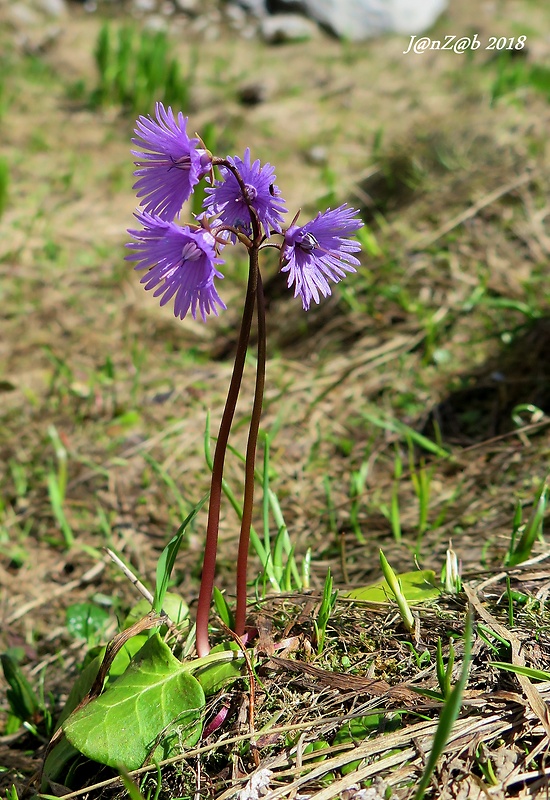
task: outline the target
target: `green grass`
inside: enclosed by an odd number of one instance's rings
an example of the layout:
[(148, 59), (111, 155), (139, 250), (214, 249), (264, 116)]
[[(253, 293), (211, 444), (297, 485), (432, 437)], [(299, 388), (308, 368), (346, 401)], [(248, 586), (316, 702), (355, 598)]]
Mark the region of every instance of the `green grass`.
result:
[(4, 213), (8, 207), (9, 195), (9, 169), (7, 160), (1, 157), (0, 162), (0, 218)]
[[(463, 695), (467, 684), (470, 670), (470, 661), (472, 649), (472, 619), (468, 615), (464, 633), (464, 651), (463, 662), (459, 678), (454, 687), (450, 689), (449, 672), (453, 664), (448, 664), (444, 673), (441, 665), (438, 669), (438, 677), (441, 676), (441, 683), (445, 700), (443, 708), (440, 713), (439, 723), (435, 733), (433, 742), (425, 768), (419, 783), (416, 788), (414, 800), (420, 800), (424, 797), (437, 763), (443, 752), (447, 741), (461, 708)], [(441, 649), (440, 640), (438, 640), (438, 655), (441, 656)], [(454, 659), (454, 648), (452, 651)]]
[(496, 60), (496, 75), (491, 90), (491, 102), (495, 103), (502, 98), (520, 99), (522, 95), (521, 90), (529, 89), (543, 94), (547, 100), (550, 100), (550, 70), (547, 65), (538, 63), (531, 63), (524, 57), (514, 57), (515, 53), (507, 51), (499, 54)]
[(537, 539), (543, 541), (543, 523), (546, 513), (548, 498), (548, 487), (546, 478), (541, 484), (536, 496), (532, 512), (526, 523), (522, 522), (522, 507), (520, 501), (516, 506), (516, 511), (514, 516), (513, 527), (509, 548), (505, 560), (505, 566), (512, 567), (525, 561), (531, 556), (533, 547)]
[(167, 36), (163, 31), (152, 32), (129, 26), (123, 26), (114, 31), (112, 25), (105, 23), (100, 30), (94, 51), (97, 70), (99, 75), (97, 87), (92, 94), (92, 105), (120, 105), (126, 112), (139, 113), (150, 112), (155, 101), (176, 107), (184, 112), (189, 108), (190, 90), (196, 65), (196, 52), (193, 51), (187, 74), (183, 74), (181, 65), (171, 53), (171, 46)]

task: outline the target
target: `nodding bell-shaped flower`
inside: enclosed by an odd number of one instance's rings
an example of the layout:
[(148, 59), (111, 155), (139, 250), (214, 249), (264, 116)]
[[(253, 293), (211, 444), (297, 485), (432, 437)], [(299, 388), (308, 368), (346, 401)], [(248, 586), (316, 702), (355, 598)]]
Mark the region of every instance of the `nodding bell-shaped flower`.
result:
[(208, 314), (218, 315), (218, 308), (225, 309), (225, 305), (219, 296), (214, 284), (215, 277), (222, 279), (223, 275), (216, 267), (224, 262), (216, 254), (216, 241), (211, 232), (203, 228), (187, 226), (183, 227), (146, 212), (137, 212), (135, 216), (143, 229), (128, 231), (135, 241), (128, 244), (135, 252), (125, 258), (136, 263), (135, 270), (149, 270), (140, 280), (146, 290), (155, 289), (154, 296), (161, 297), (161, 307), (174, 298), (174, 314), (182, 320), (189, 311), (194, 319), (199, 311), (204, 322)]
[(321, 213), (313, 220), (300, 227), (294, 223), (286, 230), (281, 252), (282, 272), (288, 272), (288, 287), (294, 286), (294, 297), (300, 296), (304, 310), (308, 310), (312, 300), (319, 304), (321, 294), (324, 298), (332, 293), (329, 282), (338, 283), (347, 273), (355, 271), (360, 262), (351, 254), (360, 250), (361, 246), (356, 240), (346, 238), (362, 226), (363, 222), (357, 218), (357, 211), (344, 204), (336, 209)]
[(179, 215), (183, 204), (190, 196), (194, 187), (211, 169), (212, 157), (209, 152), (198, 147), (200, 143), (198, 138), (189, 138), (186, 129), (188, 119), (181, 112), (175, 117), (171, 108), (165, 109), (162, 103), (158, 102), (155, 107), (156, 121), (149, 117), (140, 116), (137, 121), (135, 131), (136, 136), (131, 142), (142, 150), (132, 150), (132, 154), (136, 157), (134, 175), (138, 178), (133, 187), (145, 211), (170, 221)]
[(276, 179), (273, 167), (268, 163), (261, 166), (259, 160), (250, 163), (250, 151), (247, 147), (244, 156), (244, 160), (237, 157), (225, 159), (240, 173), (244, 186), (244, 191), (231, 170), (223, 166), (219, 167), (223, 180), (215, 182), (214, 186), (206, 189), (207, 196), (203, 204), (209, 214), (217, 214), (222, 223), (233, 227), (250, 236), (252, 231), (249, 204), (253, 207), (265, 236), (269, 237), (271, 229), (280, 232), (283, 221), (281, 214), (287, 211), (278, 189), (274, 182)]

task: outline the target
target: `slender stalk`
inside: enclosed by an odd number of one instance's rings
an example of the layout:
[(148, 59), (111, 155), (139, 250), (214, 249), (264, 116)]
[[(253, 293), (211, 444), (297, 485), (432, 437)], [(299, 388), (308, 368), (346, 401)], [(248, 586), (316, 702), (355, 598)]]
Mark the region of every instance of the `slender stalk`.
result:
[[(257, 212), (253, 206), (240, 173), (229, 160), (213, 158), (212, 163), (221, 166), (225, 166), (236, 178), (249, 211), (252, 229), (252, 242), (247, 236), (250, 262), (247, 290), (232, 376), (220, 427), (214, 455), (204, 557), (196, 620), (196, 646), (199, 657), (203, 657), (209, 653), (208, 621), (214, 582), (221, 501), (223, 472), (228, 440), (241, 385), (259, 281), (258, 254), (263, 238)], [(245, 526), (246, 548), (244, 559), (244, 592), (245, 606), (242, 619), (246, 616), (246, 565), (250, 527), (249, 521), (247, 533)], [(258, 426), (261, 407), (261, 398), (258, 411), (252, 415), (249, 443), (252, 435), (253, 422), (256, 416)], [(264, 329), (263, 335), (265, 351), (265, 312), (262, 289), (262, 314)], [(257, 435), (256, 431), (253, 447), (252, 460), (252, 483)], [(251, 518), (253, 495), (250, 494), (249, 504), (250, 508), (246, 513)], [(247, 477), (245, 481), (245, 498), (250, 480), (247, 467)], [(258, 392), (258, 376), (257, 376), (254, 409)], [(260, 395), (263, 397), (263, 378)], [(242, 547), (239, 543), (239, 560)], [(265, 373), (265, 352), (263, 357)], [(247, 464), (250, 457), (247, 450)], [(241, 527), (241, 539), (243, 536), (243, 527)], [(248, 493), (254, 491), (249, 486)], [(244, 508), (248, 506), (245, 499)]]
[[(208, 624), (211, 600), (214, 582), (221, 500), (223, 471), (228, 439), (240, 389), (253, 316), (256, 297), (258, 276), (258, 260), (256, 248), (251, 248), (251, 267), (249, 272), (247, 290), (232, 376), (222, 417), (214, 455), (213, 463), (205, 549), (196, 620), (196, 646), (199, 657), (207, 656), (210, 651), (208, 632)], [(254, 264), (252, 256), (254, 249), (256, 253)]]
[(245, 481), (242, 517), (238, 553), (236, 580), (236, 596), (235, 633), (239, 636), (243, 636), (245, 629), (247, 601), (247, 566), (253, 507), (255, 460), (265, 384), (266, 350), (266, 335), (265, 302), (261, 277), (258, 266), (258, 250), (255, 246), (249, 250), (250, 260), (250, 271), (257, 272), (256, 302), (258, 327), (257, 366), (254, 398), (247, 445), (245, 468)]

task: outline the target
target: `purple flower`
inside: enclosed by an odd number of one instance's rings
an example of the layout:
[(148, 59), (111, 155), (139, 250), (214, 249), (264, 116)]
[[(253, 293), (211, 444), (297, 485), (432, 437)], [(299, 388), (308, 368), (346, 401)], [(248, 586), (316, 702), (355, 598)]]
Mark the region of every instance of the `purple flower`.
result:
[(228, 162), (234, 166), (243, 180), (246, 197), (231, 170), (226, 167), (219, 167), (224, 180), (214, 182), (214, 186), (206, 189), (207, 196), (203, 205), (212, 214), (218, 214), (222, 223), (241, 230), (248, 235), (252, 234), (251, 216), (247, 201), (251, 203), (257, 214), (259, 222), (267, 237), (270, 233), (270, 227), (280, 233), (283, 220), (281, 214), (287, 212), (275, 182), (274, 168), (268, 163), (261, 167), (258, 159), (251, 165), (249, 148), (246, 148), (243, 161), (239, 157), (227, 158)]
[(349, 272), (355, 272), (360, 262), (350, 254), (361, 250), (359, 242), (345, 238), (362, 226), (363, 222), (354, 216), (358, 212), (344, 204), (338, 208), (321, 213), (313, 220), (302, 226), (292, 225), (285, 233), (281, 256), (281, 260), (286, 263), (281, 267), (281, 272), (288, 272), (288, 286), (295, 285), (294, 297), (301, 296), (304, 310), (308, 310), (312, 299), (319, 303), (321, 293), (325, 297), (332, 293), (328, 281), (338, 282)]
[(217, 306), (227, 308), (219, 296), (214, 285), (214, 278), (223, 278), (223, 274), (215, 268), (224, 261), (216, 257), (215, 240), (210, 232), (201, 228), (181, 227), (176, 224), (145, 212), (137, 212), (135, 216), (144, 229), (128, 231), (135, 240), (126, 246), (136, 250), (126, 259), (137, 262), (135, 270), (149, 269), (140, 282), (149, 290), (155, 288), (154, 297), (161, 296), (161, 307), (174, 298), (174, 315), (183, 319), (188, 311), (196, 318), (197, 306), (204, 322), (208, 313), (218, 314)]
[(187, 118), (180, 112), (176, 119), (170, 107), (166, 110), (161, 102), (157, 102), (155, 107), (156, 121), (149, 117), (140, 116), (137, 121), (135, 131), (137, 138), (132, 139), (133, 144), (146, 152), (132, 150), (132, 154), (141, 159), (134, 163), (138, 169), (133, 172), (138, 179), (133, 186), (146, 212), (170, 220), (179, 215), (182, 205), (189, 198), (197, 182), (208, 173), (211, 163), (211, 155), (203, 149), (197, 149), (198, 139), (190, 139), (186, 132)]

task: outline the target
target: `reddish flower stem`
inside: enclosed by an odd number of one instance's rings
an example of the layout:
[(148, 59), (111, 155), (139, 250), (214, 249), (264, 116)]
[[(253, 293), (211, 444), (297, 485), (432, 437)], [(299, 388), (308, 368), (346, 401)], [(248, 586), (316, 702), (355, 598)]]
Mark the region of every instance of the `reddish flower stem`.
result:
[[(266, 335), (265, 302), (261, 276), (256, 262), (255, 270), (258, 276), (257, 280), (256, 303), (258, 326), (257, 365), (255, 391), (247, 445), (245, 468), (245, 481), (242, 517), (238, 553), (236, 580), (236, 599), (235, 632), (238, 636), (242, 636), (245, 630), (247, 601), (247, 567), (251, 525), (253, 508), (255, 460), (265, 384), (266, 350)], [(254, 257), (258, 260), (258, 251), (253, 247), (250, 251), (251, 262)], [(251, 263), (251, 272), (253, 268)]]
[[(207, 656), (210, 651), (208, 628), (209, 613), (214, 583), (222, 489), (223, 472), (228, 440), (240, 390), (256, 300), (260, 294), (261, 280), (259, 276), (258, 255), (263, 238), (257, 213), (247, 196), (245, 185), (237, 169), (228, 160), (213, 158), (212, 163), (229, 169), (236, 178), (250, 213), (252, 232), (252, 240), (249, 246), (249, 272), (247, 289), (233, 372), (223, 413), (214, 455), (204, 557), (196, 620), (196, 649), (199, 657)], [(238, 614), (242, 617), (242, 630), (246, 614), (246, 572), (253, 499), (254, 461), (263, 393), (265, 369), (265, 309), (263, 301), (263, 289), (261, 289), (261, 309), (258, 313), (258, 326), (263, 325), (263, 333), (258, 333), (258, 368), (254, 404), (251, 421), (246, 461), (245, 496), (243, 503), (243, 517), (239, 547), (239, 565), (237, 571)], [(260, 364), (263, 358), (262, 374), (259, 378)], [(252, 465), (250, 476), (249, 461)], [(236, 625), (237, 632), (240, 626)]]
[(207, 656), (210, 651), (208, 624), (211, 600), (214, 582), (222, 489), (223, 470), (228, 440), (241, 385), (255, 304), (258, 279), (258, 248), (253, 246), (249, 249), (250, 259), (250, 266), (246, 296), (232, 376), (222, 417), (214, 455), (204, 557), (196, 620), (196, 649), (199, 657)]

